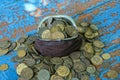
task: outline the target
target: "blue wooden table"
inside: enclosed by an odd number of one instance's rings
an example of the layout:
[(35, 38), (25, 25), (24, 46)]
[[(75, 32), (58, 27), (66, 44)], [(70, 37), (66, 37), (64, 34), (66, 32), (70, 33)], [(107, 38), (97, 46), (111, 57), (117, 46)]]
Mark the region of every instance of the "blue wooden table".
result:
[[(41, 19), (48, 15), (61, 14), (65, 14), (71, 16), (73, 19), (81, 21), (84, 21), (96, 24), (103, 35), (99, 38), (102, 42), (104, 42), (106, 46), (103, 50), (104, 50), (104, 53), (108, 53), (111, 54), (112, 58), (107, 61), (109, 61), (113, 63), (111, 65), (113, 69), (116, 66), (120, 67), (120, 0), (1, 0), (0, 3), (0, 41), (4, 40), (8, 40), (15, 41), (21, 36), (24, 35), (28, 35), (33, 34), (37, 31), (37, 27), (40, 19)], [(6, 63), (9, 65), (9, 69), (5, 71), (0, 71), (0, 80), (17, 80), (18, 76), (16, 73), (14, 65), (15, 66), (16, 63), (13, 63), (10, 59), (17, 54), (15, 53), (17, 52), (13, 51), (7, 55), (1, 56), (0, 57), (0, 64), (2, 64)], [(100, 76), (98, 80), (111, 80), (113, 79), (107, 79), (105, 75), (108, 70), (109, 72), (109, 69), (106, 69), (100, 68), (101, 74), (100, 72)], [(120, 80), (120, 74), (119, 72), (119, 77), (113, 80), (119, 80)], [(95, 79), (91, 77), (91, 80), (95, 80)]]

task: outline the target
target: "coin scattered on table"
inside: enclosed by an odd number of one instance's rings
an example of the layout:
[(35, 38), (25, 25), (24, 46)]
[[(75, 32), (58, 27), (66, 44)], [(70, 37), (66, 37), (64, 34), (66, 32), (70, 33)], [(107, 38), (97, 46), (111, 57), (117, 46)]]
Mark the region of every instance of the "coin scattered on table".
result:
[(85, 33), (84, 35), (87, 39), (87, 40), (91, 41), (89, 40), (94, 38), (94, 35), (91, 29), (89, 28), (88, 28)]
[(58, 57), (53, 57), (52, 59), (51, 57), (51, 61), (50, 59), (51, 63), (56, 64), (62, 64), (63, 62), (62, 58)]
[(23, 78), (28, 80), (32, 78), (34, 74), (32, 69), (27, 67), (23, 69), (22, 70), (20, 76)]
[(76, 59), (80, 58), (80, 51), (74, 51), (76, 52), (72, 52), (70, 55), (70, 56), (72, 59)]
[(28, 67), (26, 64), (22, 63), (21, 63), (17, 66), (16, 71), (18, 75), (20, 75), (23, 69)]
[(86, 29), (80, 26), (78, 26), (77, 29), (79, 33), (85, 33), (86, 30), (84, 30)]
[(102, 41), (96, 40), (95, 40), (93, 44), (95, 47), (99, 48), (103, 48), (104, 47), (104, 43), (100, 42)]
[(8, 64), (4, 64), (0, 65), (0, 70), (4, 71), (8, 69), (9, 65), (8, 67)]
[(114, 78), (113, 79), (118, 77), (118, 72), (114, 70), (111, 70), (107, 72), (107, 76), (110, 78)]
[(79, 59), (87, 66), (88, 66), (92, 63), (87, 59), (85, 58), (81, 58), (83, 59)]
[[(94, 77), (95, 78), (99, 77), (100, 70), (99, 72), (98, 67), (99, 66), (105, 69), (110, 69), (111, 67), (111, 63), (103, 61), (111, 58), (111, 56), (108, 52), (108, 54), (105, 54), (103, 50), (102, 50), (105, 46), (103, 42), (99, 40), (98, 39), (101, 33), (97, 32), (99, 31), (97, 25), (93, 24), (90, 24), (86, 22), (81, 22), (77, 23), (77, 28), (74, 27), (68, 20), (64, 20), (61, 18), (56, 19), (52, 18), (50, 19), (45, 21), (39, 29), (38, 33), (34, 35), (30, 35), (26, 37), (20, 37), (16, 42), (8, 41), (10, 40), (1, 41), (0, 44), (0, 56), (5, 55), (13, 50), (17, 51), (17, 55), (12, 58), (11, 61), (19, 63), (18, 64), (16, 68), (16, 71), (19, 76), (18, 80), (90, 80), (90, 76)], [(35, 41), (39, 39), (42, 40), (42, 39), (49, 42), (50, 41), (62, 40), (66, 40), (76, 36), (78, 36), (78, 35), (83, 38), (83, 43), (79, 50), (71, 52), (69, 55), (60, 57), (43, 56), (42, 54), (38, 52), (36, 48), (34, 46)], [(110, 78), (117, 78), (118, 76), (118, 72), (114, 70), (111, 70), (107, 72), (107, 76)], [(1, 65), (0, 66), (0, 70), (4, 70), (3, 71), (8, 69), (8, 64), (3, 64)], [(46, 44), (49, 45), (49, 44), (50, 43)]]
[(86, 69), (86, 65), (82, 62), (74, 62), (74, 70), (77, 72), (81, 72), (85, 70)]
[(65, 80), (63, 78), (57, 75), (52, 75), (50, 79), (51, 80)]
[(30, 58), (25, 58), (23, 62), (28, 66), (34, 66), (36, 62), (34, 59)]
[(26, 38), (25, 37), (21, 37), (16, 41), (21, 44), (25, 42), (26, 40)]
[(73, 78), (70, 80), (79, 80), (79, 78)]
[(109, 62), (103, 62), (101, 66), (103, 67), (101, 68), (110, 69), (111, 67), (111, 63)]
[(92, 24), (91, 23), (90, 28), (96, 31), (98, 30), (98, 27), (96, 25)]
[(25, 58), (21, 58), (17, 56), (13, 56), (15, 57), (12, 57), (11, 61), (20, 63), (21, 61), (22, 63)]
[(90, 76), (95, 78), (99, 77), (100, 73), (97, 71), (95, 72), (90, 74)]
[(103, 59), (98, 55), (94, 55), (91, 59), (91, 62), (95, 65), (101, 65), (103, 63)]
[(25, 57), (26, 53), (26, 51), (22, 49), (17, 51), (18, 55), (18, 57)]
[(86, 71), (90, 73), (94, 73), (96, 70), (95, 66), (91, 65), (89, 65), (86, 70)]
[(59, 66), (57, 70), (56, 71), (59, 76), (64, 77), (69, 75), (70, 71), (68, 67), (64, 66)]
[(33, 44), (36, 39), (37, 39), (39, 38), (35, 35), (31, 35), (29, 36), (28, 36), (25, 42), (25, 44)]
[(39, 71), (37, 75), (38, 79), (39, 80), (49, 80), (50, 78), (50, 74), (48, 70), (44, 69), (43, 69)]
[(93, 48), (91, 43), (86, 43), (84, 47), (85, 52), (93, 54), (94, 52)]
[(9, 51), (13, 50), (17, 47), (17, 43), (15, 42), (13, 42), (9, 48)]
[(82, 75), (81, 78), (81, 80), (90, 80), (90, 77), (87, 75)]
[(7, 49), (1, 49), (0, 47), (0, 56), (7, 54), (9, 50)]
[(27, 80), (25, 79), (21, 77), (20, 77), (16, 80)]
[(0, 41), (0, 48), (2, 49), (6, 49), (10, 47), (11, 43), (9, 40), (4, 40), (6, 41)]
[(16, 50), (20, 47), (20, 43), (16, 42), (16, 46), (14, 50)]
[(79, 24), (83, 27), (88, 27), (90, 25), (86, 22), (82, 22)]
[(109, 54), (102, 54), (102, 58), (106, 60), (111, 58), (111, 55)]

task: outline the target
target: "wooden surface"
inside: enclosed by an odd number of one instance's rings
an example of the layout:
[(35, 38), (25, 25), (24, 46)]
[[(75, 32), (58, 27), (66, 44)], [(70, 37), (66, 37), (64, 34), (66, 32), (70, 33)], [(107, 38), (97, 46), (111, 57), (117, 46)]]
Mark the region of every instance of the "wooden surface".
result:
[[(120, 67), (120, 0), (1, 0), (0, 3), (0, 41), (8, 39), (12, 41), (16, 41), (20, 36), (24, 35), (28, 35), (33, 34), (37, 31), (37, 27), (39, 22), (39, 20), (43, 19), (44, 17), (48, 15), (61, 14), (65, 14), (70, 16), (74, 19), (76, 20), (89, 22), (98, 25), (99, 29), (103, 35), (98, 39), (102, 40), (105, 44), (107, 46), (103, 49), (104, 51), (104, 53), (108, 53), (112, 55), (112, 57), (109, 61), (113, 62), (111, 65), (113, 69), (116, 66)], [(10, 62), (10, 58), (14, 56), (16, 52), (11, 52), (11, 54), (3, 56), (0, 57), (0, 64), (6, 63), (10, 65), (10, 69), (4, 72), (0, 71), (0, 80), (15, 80), (19, 77), (16, 74), (14, 66), (15, 63)], [(105, 75), (105, 73), (109, 70), (105, 70), (101, 68), (100, 67), (101, 72), (100, 79), (97, 80), (108, 80)], [(28, 3), (29, 3), (35, 6), (35, 7), (34, 11), (29, 11), (25, 9), (25, 5)], [(91, 78), (91, 80), (96, 80), (93, 78)], [(120, 75), (119, 77), (120, 80)], [(118, 78), (116, 79), (117, 80), (118, 80)]]

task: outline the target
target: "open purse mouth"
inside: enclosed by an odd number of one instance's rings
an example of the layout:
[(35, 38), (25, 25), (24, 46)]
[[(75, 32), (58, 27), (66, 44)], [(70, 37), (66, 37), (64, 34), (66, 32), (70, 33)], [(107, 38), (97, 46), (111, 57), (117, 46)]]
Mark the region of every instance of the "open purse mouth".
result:
[(55, 42), (60, 41), (66, 41), (74, 39), (78, 37), (80, 35), (76, 35), (68, 38), (62, 39), (51, 40), (47, 39), (36, 38), (42, 41), (50, 41), (48, 42), (53, 41), (57, 41)]

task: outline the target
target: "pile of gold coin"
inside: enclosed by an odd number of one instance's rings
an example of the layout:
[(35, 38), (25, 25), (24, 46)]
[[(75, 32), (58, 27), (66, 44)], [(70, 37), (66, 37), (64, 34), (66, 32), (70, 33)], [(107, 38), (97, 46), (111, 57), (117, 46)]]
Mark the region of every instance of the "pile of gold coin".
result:
[[(101, 66), (106, 69), (110, 69), (110, 64), (112, 63), (105, 62), (103, 61), (111, 58), (109, 57), (111, 57), (109, 53), (104, 53), (102, 49), (105, 46), (104, 43), (99, 40), (98, 41), (99, 34), (97, 26), (93, 24), (89, 24), (85, 22), (77, 23), (77, 30), (76, 30), (71, 26), (63, 21), (57, 20), (53, 21), (52, 20), (52, 25), (48, 27), (45, 26), (40, 28), (38, 35), (39, 36), (32, 35), (24, 37), (22, 37), (15, 42), (11, 42), (7, 40), (5, 41), (0, 42), (0, 56), (7, 54), (9, 51), (14, 50), (17, 52), (17, 55), (12, 58), (11, 61), (16, 62), (18, 63), (16, 67), (16, 72), (19, 76), (18, 80), (90, 80), (90, 76), (97, 78), (99, 77), (99, 73), (100, 73), (97, 66)], [(52, 40), (63, 39), (74, 36), (76, 35), (80, 35), (83, 38), (82, 47), (77, 51), (72, 52), (70, 55), (62, 57), (55, 57), (43, 56), (39, 53), (36, 50), (33, 45), (34, 45), (35, 40), (39, 38), (43, 39)], [(107, 72), (108, 79), (109, 78), (114, 78), (118, 77), (118, 72), (114, 70), (111, 70)], [(7, 70), (9, 66), (6, 64), (2, 64), (4, 65), (0, 65), (0, 70)]]
[[(49, 25), (48, 23), (46, 26), (43, 27), (42, 25), (39, 29), (39, 32), (38, 33), (40, 38), (46, 40), (65, 40), (63, 39), (68, 38), (78, 35), (78, 33), (77, 29), (74, 28), (74, 26), (68, 24), (67, 21), (64, 20), (64, 21), (58, 19), (54, 20), (54, 19), (50, 22), (53, 22)], [(45, 24), (44, 22), (43, 24)]]

